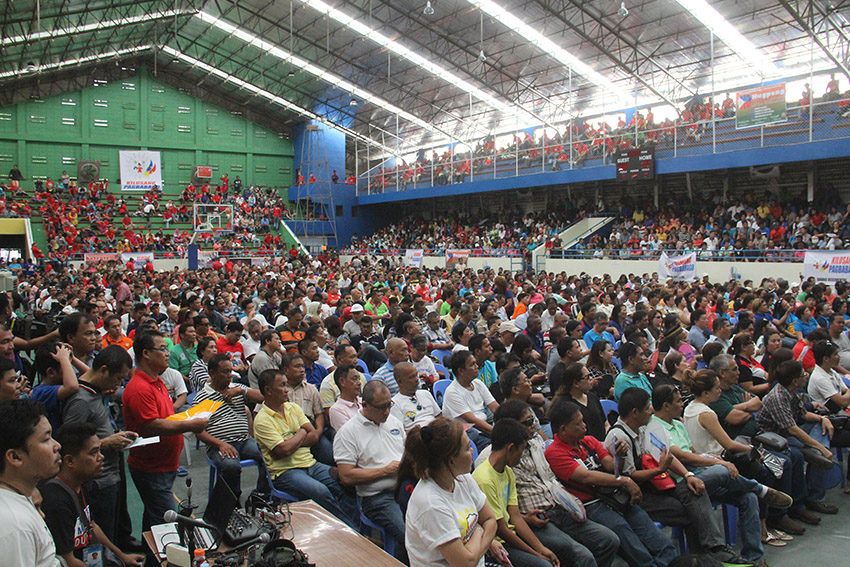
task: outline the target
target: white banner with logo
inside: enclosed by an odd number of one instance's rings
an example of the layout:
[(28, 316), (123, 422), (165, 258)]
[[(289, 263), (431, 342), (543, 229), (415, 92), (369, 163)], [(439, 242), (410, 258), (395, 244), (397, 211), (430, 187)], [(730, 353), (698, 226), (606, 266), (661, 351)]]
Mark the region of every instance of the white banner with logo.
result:
[(121, 191), (149, 191), (156, 187), (162, 189), (162, 181), (160, 152), (152, 151), (119, 151)]
[(125, 252), (121, 254), (123, 263), (126, 264), (132, 260), (136, 270), (143, 270), (147, 261), (153, 262), (154, 258), (154, 252)]
[(694, 252), (689, 254), (681, 256), (669, 256), (665, 253), (662, 254), (659, 260), (658, 274), (661, 281), (670, 278), (677, 280), (692, 280), (696, 275), (696, 253)]
[(804, 267), (803, 272), (804, 278), (814, 277), (818, 282), (831, 283), (841, 280), (850, 280), (850, 251), (806, 251), (804, 257)]
[(418, 268), (422, 266), (423, 250), (421, 249), (407, 249), (405, 256), (405, 265), (408, 267)]

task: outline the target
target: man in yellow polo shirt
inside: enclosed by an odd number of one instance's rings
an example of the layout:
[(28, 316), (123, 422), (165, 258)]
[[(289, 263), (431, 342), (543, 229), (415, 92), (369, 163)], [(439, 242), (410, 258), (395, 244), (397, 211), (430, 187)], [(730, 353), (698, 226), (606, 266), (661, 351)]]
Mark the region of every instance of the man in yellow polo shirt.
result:
[(259, 445), (275, 487), (300, 499), (311, 499), (356, 530), (360, 527), (355, 497), (343, 489), (330, 473), (330, 466), (315, 461), (309, 449), (318, 441), (322, 433), (314, 428), (299, 405), (288, 401), (285, 373), (278, 369), (269, 369), (261, 372), (258, 378), (258, 386), (265, 400), (255, 418), (254, 425), (254, 436)]

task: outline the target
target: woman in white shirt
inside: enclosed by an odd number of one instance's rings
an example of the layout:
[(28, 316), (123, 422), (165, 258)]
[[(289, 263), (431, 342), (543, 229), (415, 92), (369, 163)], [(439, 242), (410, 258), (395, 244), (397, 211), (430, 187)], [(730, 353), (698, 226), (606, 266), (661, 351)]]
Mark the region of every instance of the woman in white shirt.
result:
[(812, 347), (812, 351), (816, 364), (811, 374), (807, 389), (812, 402), (827, 407), (831, 413), (837, 413), (847, 408), (850, 403), (850, 390), (844, 384), (842, 379), (836, 370), (839, 365), (840, 357), (838, 346), (830, 341), (818, 341)]
[(708, 406), (720, 398), (722, 392), (717, 374), (713, 370), (703, 369), (686, 378), (686, 385), (694, 397), (693, 401), (684, 409), (683, 420), (696, 453), (720, 456), (724, 449), (735, 451), (748, 451), (750, 447), (732, 440), (720, 424), (717, 414)]
[(494, 540), (497, 527), (495, 515), (487, 503), (485, 496), (469, 473), (472, 467), (472, 451), (469, 439), (458, 421), (439, 416), (426, 427), (415, 426), (407, 435), (404, 455), (398, 471), (400, 497), (406, 493), (404, 486), (416, 482), (406, 508), (406, 531), (405, 543), (411, 567), (460, 567), (474, 564), (483, 567), (484, 555), (488, 551), (500, 560), (507, 555), (502, 545)]

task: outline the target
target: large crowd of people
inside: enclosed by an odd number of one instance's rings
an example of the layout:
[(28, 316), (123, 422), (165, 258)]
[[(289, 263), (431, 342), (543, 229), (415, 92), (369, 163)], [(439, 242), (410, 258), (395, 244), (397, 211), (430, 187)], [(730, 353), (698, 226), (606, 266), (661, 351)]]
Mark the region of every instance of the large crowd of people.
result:
[[(183, 255), (196, 229), (227, 229), (202, 233), (199, 238), (202, 246), (214, 251), (238, 251), (246, 249), (270, 252), (289, 249), (279, 230), (281, 223), (293, 214), (278, 187), (262, 187), (244, 184), (238, 175), (231, 183), (227, 174), (223, 175), (216, 186), (211, 183), (188, 184), (178, 197), (164, 195), (159, 188), (130, 197), (109, 190), (109, 181), (103, 180), (79, 185), (64, 170), (55, 182), (51, 177), (34, 179), (32, 188), (29, 192), (20, 185), (24, 178), (16, 165), (10, 172), (8, 186), (0, 184), (0, 216), (17, 217), (40, 217), (48, 242), (47, 250), (32, 250), (36, 256), (64, 260), (87, 253), (138, 252), (157, 252), (176, 255)], [(219, 216), (206, 227), (200, 226), (209, 218), (205, 213), (196, 218), (194, 205), (204, 205), (202, 212)]]
[[(371, 193), (383, 192), (389, 188), (403, 189), (421, 182), (436, 185), (462, 183), (479, 174), (490, 174), (518, 169), (535, 168), (539, 170), (558, 171), (567, 167), (579, 167), (590, 158), (610, 158), (617, 152), (632, 149), (661, 149), (686, 145), (711, 144), (703, 137), (710, 136), (713, 127), (718, 127), (720, 139), (736, 131), (727, 122), (717, 122), (735, 118), (736, 104), (730, 92), (722, 99), (696, 94), (675, 110), (675, 115), (657, 119), (651, 107), (616, 116), (616, 123), (604, 117), (593, 119), (581, 117), (569, 123), (543, 129), (534, 137), (527, 131), (497, 137), (489, 135), (455, 151), (448, 147), (437, 150), (420, 150), (417, 158), (410, 163), (400, 158), (370, 170), (361, 176), (363, 189)], [(846, 118), (850, 104), (850, 92), (842, 94), (833, 74), (823, 95), (814, 99), (821, 106), (815, 111), (834, 113)], [(813, 94), (807, 82), (799, 100), (789, 107), (789, 121), (807, 121)]]
[[(840, 512), (827, 500), (827, 470), (836, 467), (832, 450), (850, 445), (845, 409), (850, 405), (848, 315), (849, 286), (765, 279), (759, 282), (657, 281), (648, 276), (594, 277), (549, 273), (395, 268), (384, 259), (370, 265), (324, 266), (286, 257), (261, 267), (239, 262), (196, 271), (134, 271), (112, 262), (82, 268), (21, 266), (14, 292), (0, 294), (0, 538), (13, 565), (75, 564), (94, 541), (105, 548), (107, 560), (141, 566), (143, 548), (131, 536), (133, 523), (146, 530), (176, 505), (172, 493), (186, 434), (195, 434), (235, 495), (244, 494), (239, 461), (250, 457), (261, 463), (255, 493), (269, 494), (268, 481), (298, 499), (313, 499), (352, 528), (360, 528), (360, 511), (384, 532), (385, 548), (408, 565), (475, 565), (485, 556), (502, 565), (572, 565), (609, 567), (617, 555), (632, 567), (673, 565), (681, 549), (654, 521), (681, 531), (691, 551), (725, 563), (765, 566), (765, 548), (811, 543), (822, 515)], [(738, 515), (740, 547), (729, 546), (713, 505), (735, 506)], [(208, 418), (173, 422), (164, 418), (204, 399), (224, 404)], [(142, 499), (144, 515), (132, 519), (127, 510), (127, 483), (132, 481)], [(124, 450), (137, 436), (161, 438), (156, 444)], [(36, 321), (47, 322), (47, 332), (37, 337), (30, 332)]]

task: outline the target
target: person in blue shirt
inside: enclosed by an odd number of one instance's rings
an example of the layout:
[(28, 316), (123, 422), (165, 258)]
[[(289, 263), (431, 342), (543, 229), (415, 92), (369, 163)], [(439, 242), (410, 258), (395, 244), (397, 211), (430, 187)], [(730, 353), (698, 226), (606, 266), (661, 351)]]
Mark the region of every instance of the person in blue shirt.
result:
[(583, 335), (584, 341), (591, 349), (594, 343), (601, 340), (606, 340), (613, 344), (616, 342), (612, 334), (606, 330), (609, 323), (609, 317), (605, 313), (600, 311), (595, 314), (593, 320), (593, 327)]
[(795, 310), (795, 314), (797, 319), (793, 324), (794, 332), (798, 335), (798, 339), (805, 339), (811, 331), (818, 328), (818, 323), (816, 319), (812, 317), (811, 311), (806, 305), (802, 305)]
[(614, 397), (617, 402), (623, 391), (630, 387), (636, 387), (644, 389), (651, 395), (652, 391), (652, 387), (650, 381), (644, 373), (648, 366), (648, 361), (640, 347), (632, 342), (624, 342), (620, 347), (618, 354), (622, 364), (622, 370), (615, 379), (614, 384)]
[(30, 397), (44, 403), (47, 413), (47, 417), (55, 433), (61, 425), (61, 418), (60, 403), (74, 394), (78, 391), (79, 385), (75, 371), (71, 361), (73, 355), (70, 345), (55, 342), (41, 346), (35, 353), (35, 367), (40, 378), (40, 383), (31, 390)]
[(307, 382), (314, 385), (318, 390), (323, 380), (329, 374), (326, 368), (317, 363), (319, 356), (319, 348), (317, 343), (314, 339), (305, 338), (298, 342), (298, 351), (304, 361)]

